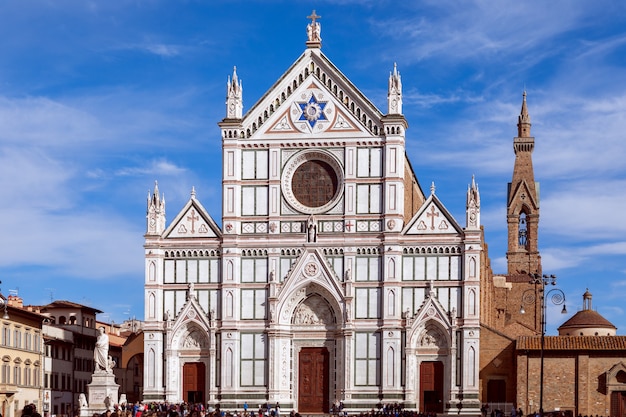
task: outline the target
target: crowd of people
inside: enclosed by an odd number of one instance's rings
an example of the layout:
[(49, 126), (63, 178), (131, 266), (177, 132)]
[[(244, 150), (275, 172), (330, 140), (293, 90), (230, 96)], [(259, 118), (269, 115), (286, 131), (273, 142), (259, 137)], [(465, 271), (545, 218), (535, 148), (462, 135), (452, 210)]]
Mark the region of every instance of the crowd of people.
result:
[[(279, 403), (271, 404), (267, 403), (258, 405), (258, 409), (250, 407), (246, 401), (240, 410), (221, 410), (219, 403), (213, 407), (198, 403), (175, 403), (160, 402), (140, 403), (115, 405), (113, 409), (100, 414), (96, 413), (91, 417), (281, 417), (281, 409)], [(329, 412), (330, 416), (345, 417), (353, 416), (358, 417), (436, 417), (436, 413), (424, 413), (405, 409), (399, 404), (379, 404), (376, 409), (357, 413), (347, 413), (342, 401), (335, 401), (331, 406)], [(291, 410), (288, 417), (302, 417), (297, 411)]]

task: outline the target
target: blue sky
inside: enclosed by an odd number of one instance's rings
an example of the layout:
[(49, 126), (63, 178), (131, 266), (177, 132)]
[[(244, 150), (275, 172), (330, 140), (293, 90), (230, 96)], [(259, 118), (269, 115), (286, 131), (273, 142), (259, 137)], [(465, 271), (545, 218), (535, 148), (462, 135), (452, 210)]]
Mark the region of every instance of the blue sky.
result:
[[(143, 240), (147, 194), (157, 180), (166, 197), (168, 221), (174, 219), (195, 186), (197, 197), (219, 224), (221, 215), (221, 139), (217, 124), (225, 115), (225, 85), (234, 65), (242, 81), (245, 113), (305, 50), (307, 16), (315, 9), (322, 18), (322, 51), (385, 113), (387, 80), (395, 61), (402, 76), (409, 159), (425, 191), (434, 180), (438, 195), (460, 223), (464, 223), (465, 191), (474, 174), (482, 197), (482, 220), (495, 272), (506, 272), (506, 189), (511, 178), (514, 157), (512, 145), (523, 92), (526, 88), (535, 146), (534, 161), (536, 179), (541, 183), (540, 247), (545, 272), (557, 275), (571, 314), (580, 309), (586, 287), (593, 293), (593, 306), (626, 335), (626, 223), (623, 219), (626, 206), (626, 3), (619, 1), (384, 1), (138, 1), (5, 1), (0, 6), (0, 221), (1, 238), (0, 275), (4, 295), (15, 289), (27, 304), (44, 304), (55, 298), (91, 305), (106, 312), (99, 318), (119, 322), (130, 317), (143, 318)], [(571, 315), (561, 316), (556, 308), (548, 311), (549, 333)]]

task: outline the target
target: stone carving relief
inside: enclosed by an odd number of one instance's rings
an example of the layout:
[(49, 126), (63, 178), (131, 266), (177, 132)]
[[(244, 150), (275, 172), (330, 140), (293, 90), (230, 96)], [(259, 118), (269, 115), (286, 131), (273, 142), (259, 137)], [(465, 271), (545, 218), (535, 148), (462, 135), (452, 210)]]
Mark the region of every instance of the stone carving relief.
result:
[(181, 349), (202, 349), (207, 347), (207, 339), (206, 335), (202, 334), (200, 330), (196, 329), (192, 330), (181, 338)]
[(447, 346), (447, 343), (445, 337), (441, 331), (437, 327), (433, 325), (428, 325), (422, 332), (418, 340), (418, 346), (425, 348), (443, 348)]
[(320, 295), (316, 295), (308, 298), (297, 307), (293, 316), (293, 324), (300, 325), (323, 325), (335, 323), (335, 318), (327, 302)]

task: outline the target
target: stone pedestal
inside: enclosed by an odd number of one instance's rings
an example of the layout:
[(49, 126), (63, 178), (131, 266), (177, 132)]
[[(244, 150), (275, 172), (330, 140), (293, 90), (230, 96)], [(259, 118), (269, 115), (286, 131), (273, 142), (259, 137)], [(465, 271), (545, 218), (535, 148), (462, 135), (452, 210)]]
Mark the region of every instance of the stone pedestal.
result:
[(103, 413), (107, 410), (114, 410), (114, 405), (119, 403), (119, 385), (115, 383), (115, 376), (113, 373), (101, 372), (92, 373), (92, 381), (87, 385), (88, 393), (88, 407), (81, 407), (81, 416), (91, 416), (95, 413)]

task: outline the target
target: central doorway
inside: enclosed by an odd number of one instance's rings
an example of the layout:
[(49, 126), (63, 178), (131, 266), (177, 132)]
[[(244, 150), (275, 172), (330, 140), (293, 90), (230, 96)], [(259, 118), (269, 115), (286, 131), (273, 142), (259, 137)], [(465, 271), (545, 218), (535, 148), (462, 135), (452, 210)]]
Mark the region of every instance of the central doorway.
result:
[(185, 363), (183, 366), (183, 400), (190, 403), (204, 403), (205, 379), (205, 367), (204, 363), (195, 362), (193, 363)]
[(420, 364), (420, 412), (425, 413), (433, 412), (436, 413), (443, 413), (443, 363), (439, 361), (425, 361)]
[(309, 347), (302, 348), (299, 354), (298, 409), (301, 413), (327, 413), (329, 409), (329, 353), (327, 349), (323, 347)]

